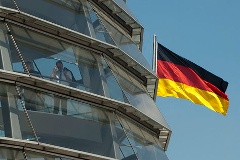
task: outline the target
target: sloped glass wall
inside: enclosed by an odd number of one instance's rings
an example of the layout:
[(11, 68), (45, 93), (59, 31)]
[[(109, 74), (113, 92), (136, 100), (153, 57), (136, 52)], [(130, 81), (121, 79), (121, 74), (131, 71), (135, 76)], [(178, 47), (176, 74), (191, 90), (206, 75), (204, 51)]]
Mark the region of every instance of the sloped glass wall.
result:
[[(134, 21), (132, 19), (136, 20), (137, 22), (137, 19), (136, 18), (128, 7), (126, 3), (122, 0), (105, 0), (107, 1), (103, 1), (102, 3), (109, 7), (112, 11), (115, 11), (118, 16), (123, 20), (126, 22), (130, 22)], [(128, 24), (133, 28), (136, 28), (140, 26), (133, 23)], [(123, 9), (125, 11), (123, 12), (119, 12), (119, 8)], [(127, 13), (124, 13), (125, 12)]]
[(93, 10), (87, 1), (88, 0), (15, 0), (16, 6), (13, 2), (13, 0), (0, 0), (0, 5), (14, 9), (18, 10), (18, 9), (22, 12), (38, 17), (42, 19), (67, 28), (86, 35), (108, 43), (114, 45), (113, 41), (103, 26)]
[[(84, 49), (74, 45), (55, 39), (46, 36), (29, 30), (11, 25), (10, 28), (26, 64), (31, 63), (32, 67), (30, 67), (30, 74), (64, 85), (65, 85), (100, 95), (108, 97), (128, 103), (132, 104), (136, 108), (157, 122), (169, 128), (156, 105), (147, 92), (145, 87), (130, 74), (126, 72), (110, 61), (100, 55), (92, 51)], [(9, 53), (3, 54), (5, 55), (10, 54), (10, 63), (12, 66), (13, 71), (17, 72), (24, 73), (22, 64), (11, 41), (9, 42)], [(72, 80), (56, 77), (61, 75), (59, 70), (64, 70), (65, 67), (66, 73)], [(61, 68), (58, 67), (58, 62), (61, 63)], [(4, 33), (7, 35), (2, 25)], [(106, 64), (105, 60), (109, 61)], [(7, 36), (5, 39), (9, 39)]]
[[(107, 21), (106, 19), (102, 17), (104, 15), (99, 10), (95, 8), (96, 12), (98, 12), (100, 17), (103, 24), (106, 28), (106, 29), (109, 33), (118, 47), (125, 53), (135, 60), (148, 70), (148, 71), (153, 72), (152, 69), (147, 61), (144, 57), (143, 55), (136, 44), (131, 40), (131, 37), (126, 36), (123, 32), (116, 28), (112, 23)], [(126, 61), (126, 62), (130, 60), (128, 59), (124, 60)]]
[[(136, 156), (124, 129), (123, 129), (121, 124), (115, 113), (109, 111), (105, 109), (79, 101), (53, 94), (22, 86), (17, 86), (20, 92), (19, 96), (17, 92), (14, 84), (0, 83), (2, 99), (1, 102), (2, 107), (1, 111), (4, 112), (0, 115), (1, 121), (2, 131), (2, 136), (30, 141), (38, 141), (42, 143), (50, 144), (63, 147), (100, 155), (124, 160), (128, 159), (135, 160)], [(24, 108), (26, 108), (27, 113), (30, 118), (28, 119)], [(5, 118), (8, 116), (12, 117), (9, 119)], [(33, 125), (30, 127), (29, 121)], [(11, 134), (7, 133), (11, 130)], [(55, 112), (57, 107), (58, 112)], [(33, 128), (36, 134), (33, 133)], [(3, 90), (4, 87), (8, 89)]]
[[(144, 160), (148, 158), (155, 160), (162, 159), (167, 160), (158, 140), (154, 134), (144, 129), (144, 127), (138, 127), (134, 122), (129, 120), (124, 116), (90, 104), (57, 95), (18, 85), (17, 87), (20, 92), (20, 97), (16, 91), (16, 85), (4, 83), (0, 82), (1, 91), (1, 112), (4, 112), (0, 115), (2, 128), (1, 131), (3, 136), (31, 141), (38, 141), (42, 143), (50, 144), (100, 155), (125, 160)], [(24, 106), (27, 110), (27, 113), (30, 118), (29, 120), (24, 112)], [(32, 123), (32, 129), (30, 126), (29, 121)], [(36, 138), (34, 134), (33, 129), (35, 130)], [(31, 96), (31, 101), (29, 101), (29, 96)], [(57, 107), (59, 112), (55, 112)], [(8, 134), (10, 130), (12, 134)], [(9, 115), (10, 119), (7, 118)]]
[(6, 147), (2, 148), (1, 146), (0, 151), (0, 158), (4, 160), (8, 160), (7, 159), (11, 160), (20, 159), (24, 159), (24, 154), (22, 150), (18, 149), (4, 148)]
[(149, 131), (143, 129), (143, 127), (138, 126), (132, 122), (125, 118), (119, 116), (120, 122), (123, 126), (124, 130), (125, 130), (130, 142), (133, 147), (134, 151), (136, 154), (139, 160), (148, 160), (146, 159), (153, 160), (168, 160), (168, 158), (165, 154), (160, 144), (158, 139), (152, 135), (151, 135)]
[[(29, 30), (12, 25), (10, 25), (10, 29), (20, 51), (26, 65), (32, 75), (42, 78), (64, 85), (93, 93), (115, 99), (124, 102), (128, 102), (122, 92), (119, 85), (114, 77), (112, 72), (109, 68), (104, 59), (101, 55), (89, 50), (55, 39), (46, 36)], [(25, 73), (23, 63), (20, 59), (15, 47), (7, 33), (5, 26), (2, 24), (1, 26), (3, 34), (2, 35), (2, 44), (5, 43), (5, 49), (2, 54), (4, 56), (8, 55), (10, 57), (2, 57), (6, 63), (8, 61), (10, 65), (9, 67), (5, 67), (4, 69), (21, 73)], [(64, 75), (65, 70), (67, 75)], [(59, 63), (61, 64), (59, 69)], [(67, 79), (68, 76), (71, 79)]]
[(153, 100), (147, 92), (146, 88), (138, 81), (132, 76), (123, 69), (122, 69), (117, 65), (113, 63), (110, 59), (107, 59), (107, 62), (111, 69), (112, 69), (115, 76), (125, 95), (130, 103), (131, 104), (136, 108), (157, 122), (168, 128), (169, 128), (164, 118), (156, 105)]

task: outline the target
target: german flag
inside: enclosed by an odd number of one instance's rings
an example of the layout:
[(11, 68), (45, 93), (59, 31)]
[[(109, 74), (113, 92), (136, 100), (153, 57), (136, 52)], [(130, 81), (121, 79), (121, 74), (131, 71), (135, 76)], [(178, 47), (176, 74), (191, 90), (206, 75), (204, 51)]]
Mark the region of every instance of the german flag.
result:
[(157, 75), (159, 79), (158, 83), (157, 96), (161, 96), (166, 97), (170, 96), (178, 98), (182, 98), (187, 99), (191, 101), (196, 104), (200, 104), (205, 106), (210, 109), (221, 114), (226, 115), (228, 108), (229, 104), (229, 100), (225, 92), (227, 88), (228, 83), (221, 78), (209, 72), (201, 67), (186, 59), (174, 53), (160, 44), (158, 42), (157, 59)]

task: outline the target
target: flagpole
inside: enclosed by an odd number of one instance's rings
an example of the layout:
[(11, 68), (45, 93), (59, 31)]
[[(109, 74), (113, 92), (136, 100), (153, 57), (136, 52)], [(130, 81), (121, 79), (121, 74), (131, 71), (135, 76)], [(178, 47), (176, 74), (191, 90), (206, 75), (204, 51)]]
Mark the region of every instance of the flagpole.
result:
[[(157, 43), (156, 36), (154, 33), (153, 38), (153, 52), (152, 67), (153, 71), (157, 74)], [(153, 98), (154, 101), (156, 101), (156, 96), (158, 83), (158, 79), (155, 83), (155, 89), (154, 93), (155, 91)]]
[(156, 36), (154, 33), (153, 38), (153, 52), (152, 67), (153, 70), (156, 74), (157, 60), (157, 43)]

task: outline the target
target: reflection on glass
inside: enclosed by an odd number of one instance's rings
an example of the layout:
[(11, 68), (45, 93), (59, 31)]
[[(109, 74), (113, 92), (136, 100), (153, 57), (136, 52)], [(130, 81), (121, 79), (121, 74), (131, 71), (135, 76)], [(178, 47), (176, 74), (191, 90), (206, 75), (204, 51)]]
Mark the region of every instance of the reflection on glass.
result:
[[(150, 66), (140, 51), (135, 43), (128, 37), (121, 32), (111, 24), (103, 18), (101, 16), (101, 19), (104, 25), (109, 32), (112, 37), (114, 41), (121, 50), (123, 51), (139, 63), (147, 69), (152, 72), (152, 70)], [(129, 61), (127, 58), (126, 62)]]
[(110, 95), (106, 97), (109, 97), (113, 99), (128, 103), (129, 103), (127, 99), (123, 93), (122, 88), (121, 90), (120, 86), (117, 81), (111, 69), (108, 65), (103, 57), (102, 58), (103, 72), (102, 76), (105, 78), (105, 82), (107, 85), (106, 84), (107, 89), (104, 89), (109, 92), (106, 94)]
[(168, 126), (165, 120), (161, 114), (159, 110), (156, 105), (147, 92), (145, 87), (138, 81), (132, 76), (128, 73), (113, 63), (108, 59), (107, 62), (110, 67), (113, 71), (113, 72), (125, 95), (130, 103), (131, 104), (136, 108), (140, 110), (140, 111), (159, 123), (168, 128)]
[(1, 147), (0, 150), (0, 159), (3, 160), (13, 160), (20, 159), (24, 159), (24, 156), (22, 150), (14, 149), (7, 148)]
[[(1, 83), (0, 86), (0, 91), (1, 109), (0, 107), (1, 113), (0, 117), (1, 129), (1, 136), (2, 136), (19, 139), (31, 140), (35, 141), (36, 140), (33, 134), (28, 122), (25, 114), (22, 110), (23, 105), (22, 107), (21, 99), (25, 99), (23, 94), (24, 90), (22, 87), (18, 87), (19, 91), (20, 91), (20, 95), (17, 94), (15, 86), (4, 84), (6, 83)], [(37, 102), (32, 102), (35, 103)]]
[(17, 9), (13, 2), (13, 0), (0, 0), (0, 5), (6, 7), (14, 9)]
[(113, 45), (115, 45), (115, 44), (108, 32), (106, 30), (99, 18), (98, 18), (96, 14), (89, 4), (87, 3), (86, 3), (88, 7), (89, 14), (87, 15), (91, 25), (89, 26), (91, 27), (89, 27), (92, 32), (92, 37), (105, 42), (109, 43)]
[[(104, 94), (102, 83), (102, 79), (100, 73), (100, 69), (101, 65), (100, 56), (92, 52), (64, 42), (41, 35), (31, 31), (13, 26), (11, 26), (12, 33), (13, 33), (16, 40), (18, 46), (25, 61), (32, 64), (32, 70), (30, 74), (59, 83), (65, 85), (94, 93), (101, 95), (105, 95)], [(11, 58), (14, 71), (23, 72), (22, 62), (20, 60), (12, 43), (10, 41), (11, 54)], [(61, 62), (61, 68), (60, 66), (58, 62)]]
[(168, 159), (159, 143), (157, 143), (157, 139), (148, 132), (141, 127), (139, 127), (125, 118), (124, 120), (122, 116), (121, 118), (119, 115), (120, 122), (123, 126), (127, 133), (128, 138), (129, 137), (131, 145), (133, 146), (135, 153), (136, 153), (139, 160), (147, 160), (145, 159), (157, 160), (161, 159), (162, 160), (168, 160)]
[[(60, 0), (16, 0), (16, 3), (20, 10), (21, 11), (32, 15), (51, 22), (62, 26), (75, 31), (100, 40), (114, 45), (113, 41), (101, 23), (89, 4), (86, 0), (68, 0), (66, 1)], [(14, 4), (13, 4), (12, 0), (0, 0), (0, 5), (11, 8), (16, 9)]]
[(123, 0), (112, 0), (120, 7), (128, 14), (132, 17), (136, 19), (135, 17), (131, 11)]
[[(125, 102), (127, 102), (119, 86), (107, 64), (102, 56), (92, 51), (55, 39), (46, 36), (29, 30), (11, 25), (10, 28), (22, 55), (24, 59), (26, 65), (31, 75), (49, 80), (53, 82), (83, 90), (100, 95), (108, 97)], [(12, 65), (13, 71), (17, 72), (24, 73), (22, 62), (19, 57), (13, 44), (12, 41), (9, 41), (9, 53), (5, 53), (10, 55), (9, 61)], [(54, 111), (58, 112), (57, 107)], [(4, 32), (4, 27), (2, 27), (2, 28)], [(5, 35), (7, 36), (6, 30)], [(57, 100), (54, 102), (58, 103)]]
[[(33, 135), (32, 130), (29, 126), (27, 119), (20, 102), (22, 100), (26, 107), (29, 116), (39, 141), (45, 143), (59, 146), (82, 151), (123, 160), (136, 160), (137, 158), (143, 159), (150, 158), (154, 160), (160, 159), (166, 155), (161, 149), (159, 140), (147, 131), (144, 130), (128, 120), (124, 120), (122, 116), (120, 116), (120, 123), (115, 114), (104, 109), (82, 102), (55, 95), (51, 93), (47, 93), (21, 86), (17, 86), (21, 92), (20, 97), (16, 93), (15, 86), (3, 83), (0, 84), (1, 90), (0, 90), (2, 110), (3, 114), (1, 115), (4, 126), (4, 132), (7, 137), (18, 138), (30, 141), (37, 141)], [(53, 99), (57, 97), (61, 100), (66, 100), (66, 103), (67, 115), (60, 109), (58, 114), (54, 113), (55, 104)], [(17, 120), (13, 118), (9, 119), (9, 114), (18, 117)], [(30, 158), (41, 158), (40, 156), (34, 156)], [(29, 101), (30, 97), (27, 96), (31, 96), (31, 101)], [(8, 130), (12, 129), (12, 133), (13, 134)]]
[[(46, 114), (42, 113), (32, 112), (31, 117), (34, 123), (35, 127), (37, 133), (40, 138), (40, 142), (45, 143), (51, 144), (64, 147), (78, 150), (110, 157), (115, 157), (114, 152), (112, 135), (111, 134), (111, 129), (108, 115), (109, 113), (105, 111), (95, 108), (95, 107), (68, 99), (67, 105), (68, 111), (68, 116), (63, 116), (52, 114)], [(58, 128), (55, 126), (62, 126)], [(51, 121), (48, 120), (51, 119)]]
[[(54, 95), (41, 92), (31, 89), (24, 87), (24, 92), (23, 96), (26, 97), (25, 93), (31, 91), (33, 96), (34, 95), (40, 94), (45, 102), (40, 105), (38, 100), (32, 101), (31, 105), (37, 107), (32, 110), (28, 110), (29, 115), (33, 124), (35, 130), (40, 142), (64, 147), (78, 150), (101, 155), (109, 157), (115, 157), (115, 154), (113, 144), (113, 140), (110, 123), (109, 112), (105, 110), (100, 109), (88, 104)], [(28, 137), (28, 140), (31, 140), (26, 129), (21, 129), (23, 137)], [(55, 100), (56, 96), (62, 104), (65, 100), (65, 105), (56, 106)], [(60, 107), (59, 113), (54, 112), (56, 107)], [(67, 110), (63, 110), (62, 106), (63, 107)], [(60, 126), (62, 127), (55, 127)]]
[[(19, 86), (19, 90), (21, 90), (21, 97), (17, 96), (14, 86), (5, 84), (1, 84), (0, 87), (6, 87), (13, 95), (6, 93), (6, 89), (1, 91), (1, 95), (5, 94), (4, 98), (10, 103), (11, 96), (16, 105), (15, 112), (19, 119), (14, 127), (15, 135), (19, 135), (23, 140), (35, 141), (32, 131), (29, 127), (26, 116), (24, 113), (20, 100), (23, 100), (34, 128), (36, 132), (38, 139), (41, 143), (45, 143), (92, 153), (114, 158), (119, 157), (126, 157), (133, 154), (130, 146), (126, 140), (126, 135), (115, 117), (115, 115), (104, 109), (98, 108), (89, 104), (57, 96), (60, 100), (66, 100), (67, 115), (60, 110), (58, 114), (54, 113), (55, 106), (54, 99), (57, 95), (41, 92), (37, 90), (21, 86)], [(3, 117), (3, 123), (6, 124), (11, 122), (15, 119), (8, 120)], [(11, 111), (5, 112), (3, 116), (7, 116), (15, 108), (11, 108)], [(5, 108), (9, 108), (9, 104), (5, 102)], [(4, 130), (8, 133), (6, 126)], [(13, 135), (9, 135), (11, 138)], [(55, 127), (60, 126), (62, 127)]]
[(115, 121), (112, 121), (114, 125), (113, 132), (113, 136), (115, 137), (115, 141), (113, 141), (117, 144), (116, 149), (119, 149), (117, 153), (119, 153), (118, 154), (117, 158), (123, 160), (137, 160), (137, 157), (134, 152), (133, 149), (132, 145), (128, 142), (130, 142), (129, 139), (126, 134), (124, 129), (123, 129), (121, 124), (120, 123), (118, 118), (116, 117), (118, 116), (114, 116), (113, 119)]

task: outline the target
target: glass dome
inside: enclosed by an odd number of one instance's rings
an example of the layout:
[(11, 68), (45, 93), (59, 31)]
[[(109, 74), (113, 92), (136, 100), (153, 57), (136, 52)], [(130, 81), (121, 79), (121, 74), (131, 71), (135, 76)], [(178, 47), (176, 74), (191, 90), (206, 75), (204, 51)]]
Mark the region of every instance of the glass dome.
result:
[[(140, 74), (145, 73), (154, 80), (155, 76), (149, 65), (129, 33), (125, 32), (123, 27), (114, 21), (111, 16), (104, 13), (101, 6), (97, 7), (87, 0), (0, 0), (1, 18), (5, 19), (0, 24), (0, 137), (0, 159), (43, 159), (47, 158), (56, 159), (78, 159), (111, 160), (118, 159), (125, 160), (168, 159), (165, 153), (171, 133), (170, 128), (150, 95), (146, 83), (147, 79)], [(119, 1), (112, 1), (122, 9), (131, 17), (130, 11), (126, 10), (125, 4)]]

